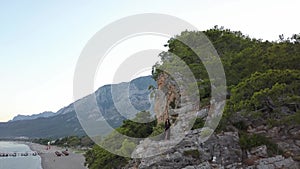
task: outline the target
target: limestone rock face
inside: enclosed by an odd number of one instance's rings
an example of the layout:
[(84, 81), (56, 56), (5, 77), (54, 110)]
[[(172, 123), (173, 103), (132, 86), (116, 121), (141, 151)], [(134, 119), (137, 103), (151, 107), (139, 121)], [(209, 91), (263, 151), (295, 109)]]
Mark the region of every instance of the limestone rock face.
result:
[(234, 168), (239, 169), (245, 168), (248, 169), (267, 169), (271, 168), (278, 169), (299, 169), (299, 164), (290, 157), (286, 157), (279, 155), (270, 158), (267, 153), (267, 149), (266, 144), (252, 149), (248, 153), (248, 159), (243, 159), (243, 153), (239, 143), (239, 137), (237, 132), (225, 132), (218, 134), (212, 134), (210, 138), (207, 141), (203, 142), (201, 134), (204, 129), (195, 129), (197, 130), (192, 130), (185, 136), (183, 140), (178, 143), (174, 146), (177, 140), (163, 141), (158, 142), (148, 139), (147, 139), (141, 143), (135, 153), (139, 153), (148, 155), (155, 154), (159, 150), (164, 153), (161, 154), (139, 159), (133, 165), (125, 167), (125, 169), (133, 168), (146, 169), (213, 169), (217, 168), (230, 169)]
[(163, 141), (158, 144), (154, 141), (148, 140), (144, 147), (140, 147), (139, 153), (154, 153), (158, 149), (166, 151), (162, 154), (153, 156), (152, 157), (142, 158), (138, 167), (143, 169), (152, 168), (158, 168), (156, 169), (165, 168), (207, 168), (217, 166), (227, 166), (226, 168), (238, 167), (242, 166), (242, 151), (238, 143), (239, 139), (238, 134), (234, 132), (227, 132), (217, 135), (213, 134), (207, 141), (203, 143), (200, 138), (201, 138), (201, 129), (197, 129), (192, 131), (186, 135), (183, 140), (173, 147), (169, 146), (173, 144), (173, 141)]
[(155, 98), (155, 102), (154, 111), (155, 111), (158, 122), (158, 123), (162, 123), (169, 117), (169, 113), (170, 105), (173, 109), (178, 107), (180, 103), (180, 92), (178, 87), (174, 79), (171, 78), (168, 74), (164, 73), (161, 73), (157, 80), (157, 90)]
[(278, 156), (267, 158), (263, 158), (256, 161), (254, 165), (246, 167), (248, 169), (282, 169), (298, 169), (299, 167), (297, 163), (291, 158), (284, 158), (283, 156), (279, 155)]
[[(219, 168), (230, 169), (234, 168), (261, 169), (299, 169), (300, 153), (300, 126), (289, 126), (285, 125), (273, 127), (268, 126), (263, 120), (247, 118), (239, 113), (232, 119), (232, 123), (239, 122), (243, 122), (248, 129), (247, 134), (260, 134), (265, 136), (277, 144), (284, 154), (270, 157), (267, 149), (267, 145), (258, 146), (246, 151), (241, 149), (239, 141), (239, 130), (232, 125), (231, 126), (230, 132), (213, 133), (215, 128), (218, 124), (216, 122), (217, 117), (222, 116), (218, 113), (221, 108), (222, 102), (211, 101), (210, 106), (199, 109), (199, 105), (187, 96), (187, 87), (178, 86), (177, 82), (167, 74), (161, 74), (157, 80), (157, 85), (158, 93), (156, 93), (156, 100), (154, 108), (158, 122), (162, 124), (167, 117), (176, 117), (171, 127), (170, 132), (171, 139), (158, 141), (148, 138), (140, 142), (131, 156), (137, 158), (134, 162), (124, 168), (157, 169), (212, 169)], [(192, 130), (189, 123), (194, 117), (203, 118), (207, 118), (204, 128)]]
[(244, 116), (239, 113), (236, 113), (236, 116), (231, 119), (233, 124), (234, 123), (241, 122), (247, 127), (247, 133), (250, 134), (257, 134), (262, 135), (266, 137), (272, 141), (273, 143), (277, 144), (279, 148), (283, 151), (283, 156), (287, 158), (290, 157), (295, 161), (299, 162), (300, 164), (300, 125), (294, 124), (293, 125), (287, 124), (282, 124), (274, 126), (271, 126), (267, 124), (266, 119), (253, 119), (253, 117), (248, 117), (244, 115)]
[(248, 130), (249, 133), (262, 134), (267, 137), (273, 140), (284, 153), (285, 158), (286, 157), (290, 157), (294, 160), (300, 162), (300, 158), (299, 160), (300, 154), (300, 126), (287, 126), (283, 125), (281, 126), (269, 127), (266, 125), (262, 125), (258, 126), (251, 127)]

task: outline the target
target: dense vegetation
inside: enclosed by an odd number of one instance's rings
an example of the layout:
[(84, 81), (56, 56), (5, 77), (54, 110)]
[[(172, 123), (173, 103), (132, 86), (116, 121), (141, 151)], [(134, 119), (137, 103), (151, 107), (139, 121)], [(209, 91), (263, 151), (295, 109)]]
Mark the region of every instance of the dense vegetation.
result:
[[(279, 40), (272, 42), (248, 37), (237, 31), (232, 31), (228, 29), (220, 28), (216, 26), (212, 29), (203, 32), (212, 43), (220, 56), (225, 71), (228, 90), (228, 99), (219, 130), (225, 130), (225, 126), (231, 124), (231, 118), (235, 116), (237, 112), (242, 112), (243, 115), (264, 120), (269, 119), (268, 123), (271, 125), (277, 125), (287, 123), (300, 124), (300, 68), (299, 62), (300, 58), (300, 35), (296, 34), (291, 37), (286, 39), (281, 35)], [(192, 42), (193, 47), (197, 50), (201, 50), (199, 37), (201, 33), (197, 32), (184, 31), (179, 35), (170, 39), (166, 45), (169, 48), (168, 52), (163, 52), (159, 55), (163, 63), (157, 63), (153, 68), (153, 77), (156, 79), (161, 72), (160, 67), (171, 67), (169, 63), (179, 61), (172, 56), (176, 55), (187, 64), (197, 80), (201, 99), (202, 106), (209, 104), (209, 100), (211, 92), (210, 80), (204, 66), (200, 60), (192, 50), (180, 40)], [(111, 154), (98, 146), (96, 146), (86, 154), (87, 165), (91, 168), (118, 168), (122, 165), (126, 164), (127, 159), (116, 155)], [(234, 124), (240, 131), (241, 138), (240, 143), (242, 148), (246, 149), (263, 144), (267, 144), (271, 154), (276, 154), (279, 150), (271, 141), (260, 135), (249, 135), (245, 133), (246, 127), (241, 121)], [(124, 123), (117, 131), (132, 136), (146, 136), (162, 130), (161, 126), (157, 126), (153, 123), (147, 125), (149, 127), (141, 126), (130, 121), (124, 121)], [(201, 127), (204, 123), (202, 119), (197, 119), (193, 129)], [(123, 144), (132, 144), (132, 149), (136, 143), (125, 143)], [(119, 151), (123, 151), (121, 146)], [(113, 137), (112, 133), (109, 137)], [(176, 67), (175, 69), (181, 70)]]
[(67, 136), (69, 137), (65, 137), (58, 139), (54, 140), (50, 138), (45, 138), (35, 139), (31, 141), (39, 144), (46, 145), (48, 144), (49, 141), (52, 144), (50, 145), (54, 145), (62, 147), (66, 147), (81, 148), (86, 148), (90, 147), (94, 145), (94, 142), (87, 136), (80, 136), (82, 137), (76, 136)]
[[(279, 40), (275, 42), (263, 41), (259, 39), (252, 39), (238, 31), (231, 31), (227, 29), (220, 28), (216, 27), (204, 32), (216, 49), (220, 57), (225, 70), (229, 98), (224, 116), (230, 119), (234, 112), (243, 110), (245, 114), (256, 111), (256, 114), (267, 112), (268, 117), (277, 118), (281, 120), (281, 116), (278, 116), (283, 105), (290, 114), (296, 116), (294, 121), (298, 122), (299, 106), (299, 81), (300, 37), (297, 33), (290, 38), (284, 39), (281, 35)], [(176, 55), (186, 63), (192, 71), (198, 82), (202, 104), (208, 104), (210, 93), (210, 82), (204, 66), (195, 53), (186, 45), (181, 41), (192, 41), (194, 50), (200, 48), (201, 40), (198, 40), (201, 33), (186, 31), (175, 37), (169, 40), (167, 45), (169, 48), (168, 52), (164, 52), (160, 54), (163, 63), (155, 65), (153, 71), (154, 78), (156, 78), (160, 72), (159, 68), (164, 66), (175, 60), (171, 55)], [(203, 123), (200, 119), (198, 122)]]
[[(112, 150), (116, 151), (124, 156), (131, 156), (127, 153), (131, 153), (138, 143), (136, 142), (132, 142), (126, 139), (122, 140), (117, 136), (117, 132), (131, 137), (140, 138), (144, 138), (148, 136), (153, 133), (153, 129), (154, 129), (156, 125), (156, 121), (152, 118), (150, 113), (145, 111), (138, 113), (133, 121), (129, 120), (125, 120), (122, 125), (113, 132), (103, 139), (101, 144), (109, 145)], [(122, 166), (126, 165), (129, 159), (124, 157), (113, 154), (104, 149), (98, 145), (95, 145), (92, 150), (88, 151), (85, 155), (86, 159), (86, 164), (89, 168), (93, 169), (97, 169), (99, 168), (104, 169), (119, 168)], [(149, 123), (139, 123), (134, 121), (142, 121), (140, 120), (153, 121)]]
[(259, 117), (264, 118), (270, 120), (283, 120), (282, 116), (287, 116), (299, 114), (299, 108), (300, 99), (299, 95), (300, 87), (300, 70), (292, 70), (286, 69), (284, 70), (269, 70), (263, 73), (257, 72), (253, 74), (248, 78), (244, 80), (234, 87), (231, 91), (232, 95), (228, 103), (227, 110), (227, 114), (239, 111), (243, 111), (244, 115), (249, 114), (253, 118)]

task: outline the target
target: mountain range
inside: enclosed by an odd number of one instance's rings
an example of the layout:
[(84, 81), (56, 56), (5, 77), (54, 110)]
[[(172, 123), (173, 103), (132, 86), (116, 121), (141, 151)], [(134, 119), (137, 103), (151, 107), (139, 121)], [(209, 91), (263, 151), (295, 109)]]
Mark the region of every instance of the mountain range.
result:
[(49, 117), (56, 115), (54, 112), (50, 111), (46, 111), (38, 114), (28, 115), (20, 115), (20, 114), (16, 116), (11, 120), (10, 121), (10, 122), (22, 120), (31, 120), (39, 118), (41, 118), (46, 117), (44, 118)]
[[(18, 115), (10, 121), (0, 123), (0, 138), (16, 138), (20, 137), (33, 138), (57, 138), (74, 135), (81, 136), (86, 135), (86, 133), (83, 129), (77, 117), (78, 117), (74, 107), (80, 104), (82, 108), (86, 108), (86, 113), (87, 117), (93, 117), (87, 115), (96, 115), (95, 112), (90, 112), (89, 103), (83, 100), (96, 96), (97, 108), (102, 112), (102, 118), (97, 120), (97, 124), (105, 123), (104, 120), (110, 124), (114, 128), (119, 127), (126, 118), (134, 117), (138, 111), (148, 110), (151, 106), (149, 98), (150, 92), (147, 88), (151, 85), (156, 86), (156, 83), (151, 76), (145, 76), (134, 79), (129, 82), (125, 82), (117, 84), (102, 86), (92, 94), (76, 101), (61, 109), (55, 113), (51, 112), (46, 112), (31, 116), (26, 116)], [(114, 105), (122, 105), (122, 110), (128, 110), (130, 105), (123, 104), (124, 97), (129, 97), (130, 103), (137, 110), (134, 112), (125, 112), (126, 116)], [(103, 130), (101, 133), (108, 133), (105, 128), (97, 128), (96, 131)], [(112, 96), (112, 89), (118, 93)]]

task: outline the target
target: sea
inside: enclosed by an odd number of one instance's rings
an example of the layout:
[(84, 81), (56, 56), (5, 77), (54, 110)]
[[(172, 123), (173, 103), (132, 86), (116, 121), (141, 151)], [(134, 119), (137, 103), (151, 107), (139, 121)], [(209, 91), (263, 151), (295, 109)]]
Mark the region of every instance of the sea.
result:
[(37, 155), (38, 156), (27, 155), (29, 156), (24, 156), (18, 155), (20, 156), (13, 156), (3, 157), (2, 158), (1, 153), (14, 153), (19, 154), (28, 152), (29, 153), (33, 151), (27, 145), (20, 143), (16, 142), (12, 142), (0, 141), (0, 169), (42, 169), (41, 162), (41, 157)]

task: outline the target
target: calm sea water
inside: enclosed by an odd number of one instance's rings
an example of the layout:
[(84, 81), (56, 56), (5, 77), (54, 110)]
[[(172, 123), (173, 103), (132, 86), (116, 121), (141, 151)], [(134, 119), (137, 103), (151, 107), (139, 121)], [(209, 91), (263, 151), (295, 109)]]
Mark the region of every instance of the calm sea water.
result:
[[(40, 156), (20, 156), (18, 157), (0, 157), (0, 169), (42, 169), (41, 164), (41, 160)], [(14, 142), (0, 142), (0, 153), (7, 152), (17, 152), (15, 153), (22, 152), (32, 152), (28, 146), (26, 145)]]

